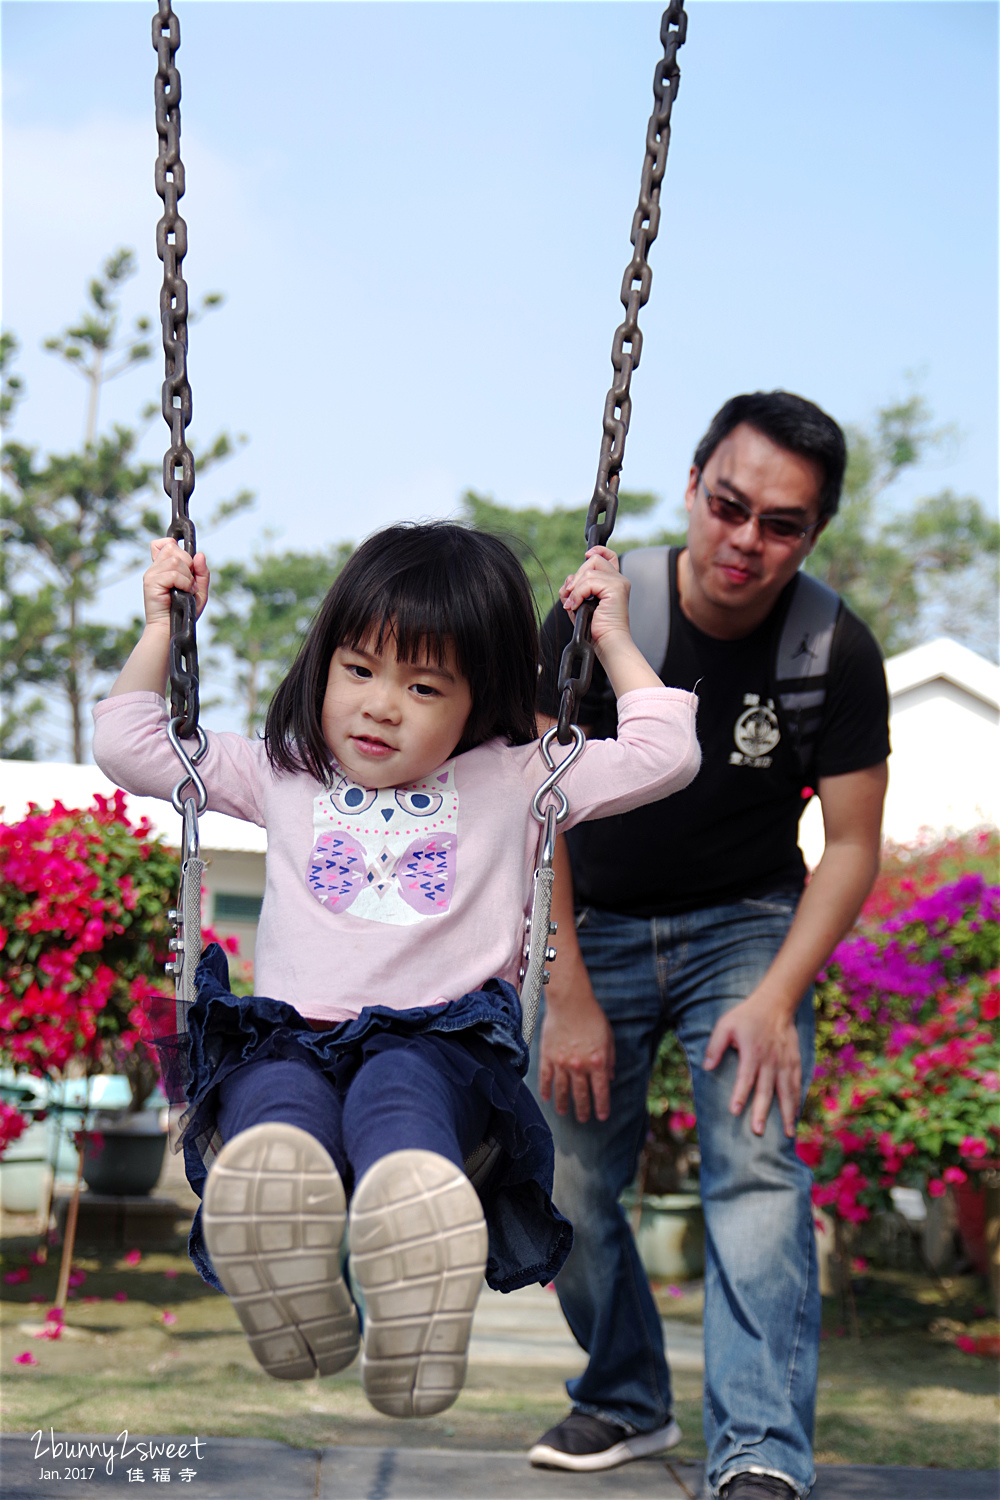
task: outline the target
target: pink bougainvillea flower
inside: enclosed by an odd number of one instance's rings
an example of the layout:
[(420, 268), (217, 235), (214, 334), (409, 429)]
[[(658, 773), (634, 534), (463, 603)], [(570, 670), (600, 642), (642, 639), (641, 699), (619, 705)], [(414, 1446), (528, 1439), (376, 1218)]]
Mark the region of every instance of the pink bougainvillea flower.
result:
[(29, 1351), (24, 1351), (14, 1357), (13, 1363), (25, 1366), (37, 1366), (39, 1362), (35, 1355)]
[(851, 1261), (851, 1268), (854, 1273), (859, 1274), (866, 1272), (869, 1268), (869, 1262), (863, 1257), (854, 1257)]
[(131, 1267), (137, 1266), (141, 1261), (141, 1252), (137, 1249), (132, 1249), (125, 1254), (124, 1259), (124, 1263)]
[(71, 1287), (77, 1287), (83, 1284), (87, 1278), (87, 1273), (79, 1268), (75, 1268), (70, 1271), (67, 1284)]
[(37, 1249), (29, 1254), (29, 1259), (32, 1264), (39, 1266), (46, 1264), (47, 1260), (47, 1252), (43, 1249)]
[(937, 1198), (944, 1196), (947, 1190), (945, 1182), (940, 1179), (929, 1179), (927, 1186), (927, 1190), (930, 1197)]
[(955, 1340), (955, 1346), (963, 1352), (973, 1354), (977, 1352), (975, 1339), (968, 1335), (958, 1335)]
[(975, 1159), (981, 1159), (987, 1155), (989, 1149), (987, 1141), (981, 1137), (967, 1136), (960, 1141), (959, 1150), (962, 1155)]
[(169, 1279), (175, 1279), (179, 1273), (176, 1268), (169, 1267), (163, 1270), (163, 1275)]
[(176, 1324), (178, 1320), (177, 1315), (169, 1310), (165, 1310), (160, 1317), (165, 1326), (172, 1326)]
[(22, 1266), (11, 1271), (3, 1273), (3, 1283), (10, 1285), (15, 1285), (24, 1283), (29, 1281), (31, 1276), (30, 1270), (26, 1267)]
[(127, 1293), (123, 1290), (118, 1290), (113, 1295), (113, 1300), (122, 1303), (126, 1302), (128, 1299)]
[(943, 1179), (946, 1183), (959, 1184), (966, 1182), (968, 1179), (967, 1174), (960, 1168), (952, 1166), (945, 1169), (943, 1173)]

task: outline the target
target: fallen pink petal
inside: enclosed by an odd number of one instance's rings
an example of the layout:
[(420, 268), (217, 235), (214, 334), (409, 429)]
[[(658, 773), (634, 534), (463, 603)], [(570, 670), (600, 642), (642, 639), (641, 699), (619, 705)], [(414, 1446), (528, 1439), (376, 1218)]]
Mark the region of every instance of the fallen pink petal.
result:
[(134, 1249), (127, 1252), (124, 1258), (124, 1263), (131, 1267), (137, 1266), (141, 1260), (141, 1253), (138, 1249)]
[(177, 1315), (171, 1311), (165, 1310), (162, 1314), (162, 1322), (168, 1326), (172, 1326), (176, 1324), (178, 1320)]
[(75, 1268), (70, 1271), (68, 1282), (69, 1287), (77, 1287), (83, 1284), (87, 1278), (87, 1273), (81, 1269)]
[(120, 1290), (113, 1293), (113, 1300), (122, 1303), (128, 1301), (127, 1292)]
[(10, 1285), (20, 1284), (29, 1281), (31, 1274), (27, 1267), (19, 1267), (17, 1269), (4, 1273), (2, 1278), (4, 1283)]
[(37, 1366), (39, 1362), (35, 1355), (29, 1351), (25, 1351), (14, 1357), (13, 1362), (18, 1365)]
[(683, 1293), (681, 1289), (673, 1285), (670, 1285), (666, 1288), (668, 1295), (674, 1298), (679, 1298), (683, 1296)]
[(164, 1276), (169, 1279), (174, 1279), (180, 1274), (176, 1268), (166, 1268), (163, 1273)]
[(102, 1298), (97, 1295), (87, 1295), (81, 1299), (84, 1304), (96, 1304), (101, 1302)]

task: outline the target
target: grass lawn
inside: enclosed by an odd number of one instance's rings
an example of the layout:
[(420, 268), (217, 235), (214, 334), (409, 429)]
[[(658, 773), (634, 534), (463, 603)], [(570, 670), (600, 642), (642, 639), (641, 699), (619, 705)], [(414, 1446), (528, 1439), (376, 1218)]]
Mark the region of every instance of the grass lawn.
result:
[[(323, 1382), (283, 1383), (259, 1371), (227, 1300), (202, 1284), (184, 1254), (146, 1253), (135, 1267), (112, 1255), (80, 1255), (76, 1263), (86, 1275), (67, 1308), (65, 1335), (55, 1342), (32, 1337), (54, 1295), (58, 1250), (45, 1267), (30, 1266), (30, 1280), (1, 1286), (2, 1424), (5, 1431), (119, 1432), (262, 1437), (308, 1447), (341, 1444), (522, 1449), (566, 1412), (567, 1402), (559, 1370), (475, 1367), (457, 1404), (439, 1417), (406, 1424), (373, 1412), (362, 1395), (356, 1366)], [(872, 1278), (858, 1300), (864, 1333), (860, 1344), (838, 1334), (839, 1310), (829, 1305), (821, 1350), (816, 1446), (818, 1461), (989, 1468), (996, 1463), (997, 1363), (962, 1353), (950, 1343), (942, 1320), (973, 1325), (985, 1285), (970, 1279), (941, 1287), (917, 1277), (886, 1273)], [(686, 1435), (677, 1457), (702, 1458), (700, 1375), (679, 1371), (674, 1380), (677, 1416)], [(700, 1293), (673, 1296), (660, 1288), (663, 1313), (693, 1324), (700, 1322)], [(25, 1265), (36, 1240), (12, 1238), (2, 1242), (4, 1273)], [(33, 1368), (12, 1363), (26, 1349), (39, 1360)]]

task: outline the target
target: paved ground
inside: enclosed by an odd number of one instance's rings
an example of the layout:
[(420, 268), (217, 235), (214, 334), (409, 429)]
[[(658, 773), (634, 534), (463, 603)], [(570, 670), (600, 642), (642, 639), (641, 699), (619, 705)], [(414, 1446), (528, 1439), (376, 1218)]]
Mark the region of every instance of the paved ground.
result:
[[(115, 1434), (68, 1434), (57, 1426), (51, 1435), (14, 1434), (0, 1438), (0, 1494), (3, 1500), (82, 1500), (115, 1494), (197, 1500), (647, 1500), (698, 1500), (703, 1493), (701, 1465), (649, 1459), (598, 1475), (576, 1475), (531, 1469), (522, 1453), (406, 1447), (345, 1446), (301, 1450), (261, 1439), (200, 1438), (198, 1452), (167, 1456), (165, 1447), (182, 1439), (129, 1434), (126, 1445)], [(582, 1354), (566, 1327), (554, 1295), (536, 1287), (507, 1298), (484, 1290), (477, 1308), (469, 1361), (477, 1367), (546, 1368), (567, 1376), (582, 1368)], [(810, 1500), (1000, 1500), (1000, 1482), (993, 1472), (832, 1466), (822, 1469)], [(676, 1320), (663, 1320), (671, 1361), (676, 1370), (702, 1371), (701, 1329)], [(401, 1444), (418, 1435), (412, 1424), (399, 1424)], [(139, 1451), (139, 1444), (162, 1445), (152, 1459)], [(52, 1452), (53, 1443), (75, 1445), (71, 1451)], [(97, 1447), (81, 1456), (80, 1443)]]
[[(139, 1496), (137, 1473), (161, 1495), (165, 1481), (178, 1486), (172, 1494), (196, 1500), (592, 1500), (653, 1500), (695, 1500), (702, 1494), (702, 1466), (646, 1459), (600, 1475), (575, 1475), (531, 1469), (520, 1455), (490, 1452), (348, 1447), (298, 1451), (266, 1440), (202, 1439), (199, 1457), (145, 1459), (137, 1444), (178, 1441), (129, 1436), (130, 1453), (122, 1459), (120, 1438), (56, 1434), (56, 1442), (96, 1445), (82, 1459), (77, 1445), (68, 1461), (64, 1450), (53, 1458), (49, 1433), (42, 1438), (16, 1434), (0, 1439), (0, 1487), (5, 1500), (75, 1500), (126, 1493)], [(984, 1471), (939, 1471), (904, 1468), (844, 1467), (822, 1469), (810, 1500), (997, 1500), (998, 1476)], [(107, 1474), (109, 1448), (113, 1450), (112, 1472)], [(171, 1480), (155, 1479), (169, 1470)]]
[[(585, 1360), (563, 1317), (556, 1295), (540, 1287), (532, 1287), (507, 1296), (484, 1289), (477, 1305), (469, 1354), (470, 1364), (484, 1366), (546, 1367), (572, 1374), (583, 1370)], [(671, 1366), (677, 1370), (701, 1372), (704, 1366), (701, 1329), (677, 1320), (663, 1319)]]

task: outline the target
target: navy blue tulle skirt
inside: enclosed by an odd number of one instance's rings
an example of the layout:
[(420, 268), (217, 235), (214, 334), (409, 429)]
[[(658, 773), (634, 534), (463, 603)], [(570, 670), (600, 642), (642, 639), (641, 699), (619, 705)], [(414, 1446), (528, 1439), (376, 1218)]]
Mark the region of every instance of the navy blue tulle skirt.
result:
[[(465, 1086), (482, 1094), (490, 1109), (487, 1136), (499, 1149), (485, 1181), (477, 1184), (490, 1237), (485, 1279), (493, 1289), (504, 1291), (554, 1279), (572, 1245), (572, 1227), (551, 1203), (554, 1157), (551, 1133), (524, 1080), (529, 1054), (521, 1035), (521, 1007), (515, 990), (503, 980), (491, 979), (481, 989), (441, 1006), (396, 1010), (373, 1005), (354, 1019), (317, 1032), (291, 1005), (262, 996), (236, 997), (230, 990), (227, 958), (215, 943), (203, 955), (196, 974), (197, 998), (187, 1013), (184, 1030), (157, 1039), (167, 1096), (187, 1104), (180, 1128), (187, 1178), (199, 1198), (213, 1159), (223, 1144), (216, 1119), (219, 1084), (239, 1067), (268, 1058), (307, 1060), (344, 1094), (355, 1075), (388, 1031), (401, 1037), (433, 1033), (461, 1037), (461, 1055), (468, 1060)], [(188, 1249), (199, 1272), (212, 1286), (220, 1286), (203, 1242), (200, 1208), (192, 1227)]]

